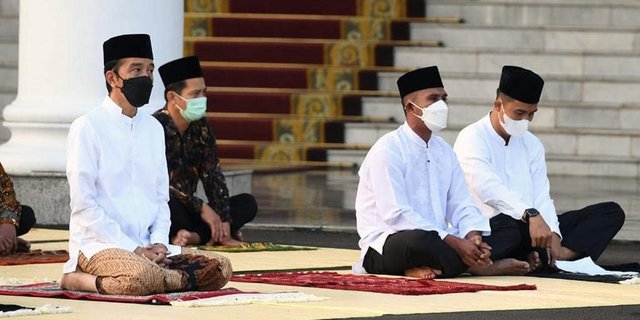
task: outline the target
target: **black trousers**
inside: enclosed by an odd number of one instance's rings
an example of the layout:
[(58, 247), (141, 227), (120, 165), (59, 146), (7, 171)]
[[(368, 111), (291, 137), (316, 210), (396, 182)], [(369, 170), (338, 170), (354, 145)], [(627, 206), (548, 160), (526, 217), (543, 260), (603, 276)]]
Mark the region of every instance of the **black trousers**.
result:
[(369, 248), (364, 258), (363, 267), (368, 273), (377, 274), (403, 275), (407, 269), (425, 266), (441, 270), (444, 277), (453, 277), (465, 272), (468, 268), (459, 257), (456, 251), (442, 240), (436, 231), (415, 230), (404, 230), (389, 236), (386, 241), (383, 248), (383, 255), (379, 254), (376, 250)]
[[(607, 202), (591, 205), (581, 209), (567, 212), (558, 216), (560, 231), (563, 237), (561, 245), (581, 254), (582, 257), (589, 256), (595, 261), (604, 251), (609, 243), (621, 228), (625, 219), (625, 214), (621, 207), (615, 202)], [(490, 219), (491, 235), (483, 238), (492, 248), (492, 259), (514, 258), (526, 261), (528, 254), (535, 250), (539, 252), (544, 264), (546, 257), (546, 251), (542, 248), (532, 248), (528, 224), (504, 214), (500, 214)]]
[(20, 218), (19, 225), (16, 231), (17, 237), (25, 234), (35, 225), (36, 221), (35, 215), (33, 209), (30, 207), (25, 205), (21, 205), (21, 214)]
[[(201, 244), (207, 243), (211, 238), (211, 230), (208, 224), (203, 221), (200, 216), (200, 212), (194, 212), (186, 207), (179, 201), (170, 197), (169, 205), (171, 213), (171, 223), (169, 239), (173, 239), (179, 230), (184, 229), (189, 231), (198, 233), (201, 239)], [(253, 195), (245, 193), (230, 197), (231, 230), (231, 234), (234, 234), (243, 226), (254, 219), (257, 213), (257, 203)]]

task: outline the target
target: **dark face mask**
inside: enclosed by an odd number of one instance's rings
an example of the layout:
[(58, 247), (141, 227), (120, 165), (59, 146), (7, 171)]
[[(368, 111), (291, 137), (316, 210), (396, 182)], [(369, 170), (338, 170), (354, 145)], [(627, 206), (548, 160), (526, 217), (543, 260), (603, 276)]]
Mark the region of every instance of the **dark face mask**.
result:
[(149, 77), (145, 76), (135, 77), (136, 78), (123, 79), (123, 85), (120, 89), (123, 94), (129, 103), (133, 106), (137, 108), (142, 106), (148, 103), (151, 93), (153, 85), (152, 81)]

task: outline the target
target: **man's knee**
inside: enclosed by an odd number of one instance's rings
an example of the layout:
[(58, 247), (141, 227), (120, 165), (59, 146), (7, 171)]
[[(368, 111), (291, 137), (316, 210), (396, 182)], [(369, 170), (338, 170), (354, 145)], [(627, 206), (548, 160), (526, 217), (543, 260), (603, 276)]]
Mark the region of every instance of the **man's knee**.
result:
[(599, 222), (597, 222), (600, 228), (606, 228), (619, 230), (623, 226), (625, 219), (625, 212), (618, 203), (614, 202), (604, 202), (602, 203), (598, 203), (587, 207), (581, 210), (583, 212), (589, 212), (590, 214), (589, 218)]
[(409, 256), (417, 255), (422, 256), (434, 257), (434, 249), (437, 249), (432, 244), (435, 242), (442, 241), (438, 233), (434, 231), (416, 230), (404, 231), (408, 234), (406, 236), (407, 242), (407, 252)]
[(608, 202), (603, 204), (604, 205), (605, 205), (607, 209), (606, 210), (608, 218), (612, 225), (617, 227), (618, 230), (622, 227), (625, 221), (625, 213), (621, 206), (618, 203), (614, 202)]
[(517, 249), (520, 245), (522, 241), (522, 235), (519, 229), (520, 228), (516, 228), (504, 229), (497, 231), (495, 235), (493, 229), (491, 235), (487, 237), (486, 242), (493, 248), (492, 255), (495, 251), (496, 256), (505, 256)]
[(243, 211), (246, 215), (247, 220), (251, 221), (256, 216), (258, 209), (257, 201), (253, 195), (247, 193), (243, 193), (232, 197), (235, 206), (236, 205), (241, 206)]
[(135, 270), (128, 270), (127, 273), (119, 276), (108, 276), (98, 277), (96, 284), (99, 293), (113, 295), (147, 295), (160, 293), (164, 293), (164, 273), (149, 269), (139, 269)]
[(17, 235), (20, 236), (27, 233), (35, 224), (36, 220), (34, 212), (32, 208), (23, 204), (21, 207), (21, 212), (19, 224), (19, 227), (17, 231)]

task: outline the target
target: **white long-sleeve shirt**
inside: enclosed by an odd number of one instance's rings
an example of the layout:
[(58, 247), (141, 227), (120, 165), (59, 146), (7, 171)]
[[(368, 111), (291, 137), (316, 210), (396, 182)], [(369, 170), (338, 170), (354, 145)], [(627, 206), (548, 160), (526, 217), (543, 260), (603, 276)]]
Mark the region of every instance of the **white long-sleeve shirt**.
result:
[(164, 131), (159, 122), (150, 115), (140, 112), (132, 118), (125, 116), (120, 108), (107, 96), (101, 106), (78, 118), (71, 124), (67, 144), (67, 164), (66, 173), (70, 188), (71, 205), (69, 250), (70, 258), (64, 266), (64, 273), (76, 271), (77, 260), (80, 250), (88, 259), (99, 251), (109, 248), (120, 248), (133, 252), (137, 246), (143, 247), (155, 243), (164, 244), (173, 253), (180, 253), (180, 248), (167, 244), (170, 224), (168, 175), (165, 156)]
[(506, 214), (518, 220), (522, 218), (525, 209), (535, 208), (539, 211), (551, 230), (561, 236), (555, 207), (550, 195), (550, 189), (545, 159), (544, 147), (538, 138), (528, 131), (522, 137), (510, 137), (508, 145), (505, 145), (505, 140), (496, 132), (491, 123), (489, 114), (478, 121), (464, 128), (459, 134), (454, 145), (454, 149), (464, 172), (472, 196), (485, 215), (490, 218), (502, 213)]
[(436, 231), (443, 240), (449, 233), (462, 238), (472, 231), (479, 231), (486, 235), (490, 232), (488, 221), (474, 204), (466, 185), (462, 171), (450, 146), (440, 137), (432, 136), (427, 144), (406, 123), (379, 139), (369, 151), (359, 171), (359, 183), (356, 198), (356, 208), (357, 228), (360, 238), (361, 258), (353, 267), (355, 273), (366, 273), (361, 263), (369, 247), (382, 254), (384, 244), (388, 236), (400, 231), (418, 229)]

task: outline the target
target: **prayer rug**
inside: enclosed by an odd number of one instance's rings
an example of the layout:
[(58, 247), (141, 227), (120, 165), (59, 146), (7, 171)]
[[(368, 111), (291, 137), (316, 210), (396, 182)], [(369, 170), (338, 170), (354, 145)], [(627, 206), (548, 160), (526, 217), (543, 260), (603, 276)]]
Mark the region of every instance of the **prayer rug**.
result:
[(287, 0), (271, 0), (269, 1), (259, 0), (189, 0), (185, 2), (185, 12), (219, 12), (242, 13), (260, 13), (303, 14), (322, 15), (353, 16), (358, 15), (384, 18), (389, 17), (424, 17), (426, 10), (425, 5), (425, 1), (405, 0), (325, 0), (321, 1), (313, 0), (299, 0), (295, 1)]
[(217, 246), (203, 245), (194, 247), (199, 250), (210, 251), (233, 252), (248, 252), (271, 251), (289, 251), (312, 250), (317, 250), (317, 248), (309, 247), (304, 247), (290, 246), (280, 245), (269, 242), (257, 242), (253, 243), (246, 243), (241, 245), (235, 246)]
[(68, 313), (72, 312), (71, 307), (59, 307), (48, 304), (44, 305), (45, 306), (35, 308), (16, 305), (12, 305), (0, 304), (0, 318), (16, 317), (21, 316), (31, 316), (47, 314), (53, 314)]
[[(186, 13), (184, 27), (184, 36), (211, 37), (254, 37), (263, 38), (267, 37), (284, 38), (340, 39), (377, 40), (410, 40), (409, 35), (410, 22), (406, 20), (396, 20), (385, 18), (359, 17), (327, 17), (322, 19), (298, 17), (289, 17), (284, 19), (279, 16), (229, 16), (194, 14)], [(426, 19), (422, 22), (430, 21)], [(283, 28), (284, 24), (288, 28)]]
[(243, 305), (257, 303), (287, 303), (310, 302), (314, 302), (327, 300), (329, 298), (323, 297), (319, 297), (312, 294), (308, 294), (299, 292), (281, 292), (279, 293), (265, 293), (229, 295), (217, 297), (184, 301), (172, 301), (170, 305), (180, 307), (200, 307), (213, 306), (236, 305)]
[(335, 272), (295, 272), (291, 273), (276, 272), (272, 273), (234, 275), (230, 281), (242, 282), (263, 283), (279, 285), (285, 285), (359, 291), (405, 295), (421, 295), (472, 292), (487, 290), (502, 291), (515, 290), (537, 290), (535, 285), (522, 284), (507, 286), (485, 285), (426, 279), (414, 279), (390, 277), (383, 277), (372, 275), (339, 274)]
[(234, 288), (227, 288), (215, 291), (195, 291), (179, 292), (141, 296), (111, 295), (105, 295), (97, 293), (65, 290), (60, 288), (58, 282), (46, 282), (27, 285), (17, 286), (0, 286), (0, 295), (25, 296), (56, 298), (83, 299), (88, 300), (114, 302), (150, 304), (169, 304), (174, 301), (184, 301), (216, 297), (227, 295), (238, 294), (257, 293), (255, 292), (244, 292)]
[[(581, 273), (564, 271), (556, 268), (548, 268), (541, 270), (537, 270), (529, 274), (529, 276), (560, 279), (585, 281), (626, 284), (635, 285), (640, 285), (640, 277), (637, 275), (615, 275), (599, 274), (593, 275)], [(600, 266), (604, 269), (609, 271), (632, 272), (640, 272), (640, 263), (628, 263), (624, 264), (607, 266)]]
[(31, 252), (21, 253), (15, 253), (10, 255), (4, 256), (0, 256), (0, 266), (17, 265), (31, 264), (52, 263), (59, 263), (66, 262), (69, 258), (67, 250), (32, 250)]

